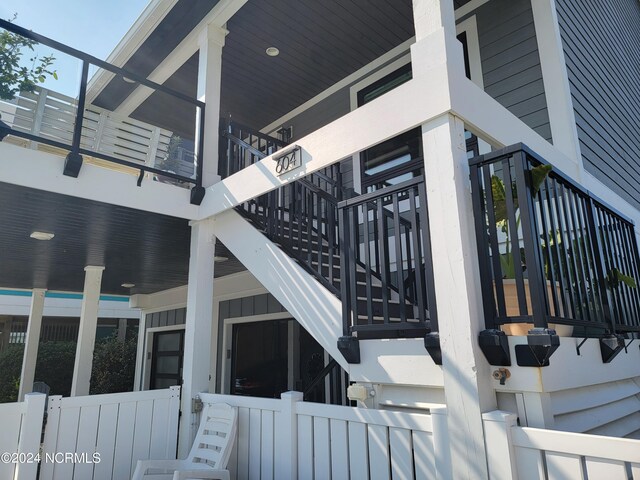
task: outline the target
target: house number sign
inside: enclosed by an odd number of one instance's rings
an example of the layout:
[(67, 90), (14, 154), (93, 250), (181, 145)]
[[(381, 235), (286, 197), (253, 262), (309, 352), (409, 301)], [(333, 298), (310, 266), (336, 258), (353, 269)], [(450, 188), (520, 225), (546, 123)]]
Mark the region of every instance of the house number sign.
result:
[(302, 161), (301, 148), (295, 145), (293, 148), (286, 151), (282, 154), (273, 157), (276, 162), (276, 166), (275, 171), (277, 176), (280, 176), (288, 172), (298, 168), (302, 166)]

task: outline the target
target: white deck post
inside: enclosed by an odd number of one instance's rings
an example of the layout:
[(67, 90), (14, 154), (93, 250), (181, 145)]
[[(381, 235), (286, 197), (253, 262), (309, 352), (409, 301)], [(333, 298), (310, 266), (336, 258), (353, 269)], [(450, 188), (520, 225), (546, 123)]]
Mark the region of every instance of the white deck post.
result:
[(295, 480), (298, 476), (298, 454), (297, 443), (298, 433), (296, 403), (303, 401), (303, 392), (290, 391), (281, 394), (282, 407), (281, 418), (275, 433), (276, 451), (277, 452), (275, 469), (276, 477), (285, 480)]
[(182, 401), (180, 425), (179, 457), (184, 458), (188, 453), (197, 428), (197, 417), (192, 411), (192, 399), (199, 393), (208, 391), (210, 382), (212, 339), (214, 265), (214, 255), (216, 239), (212, 219), (191, 223), (191, 239), (184, 347), (183, 380)]
[(25, 398), (25, 394), (32, 392), (34, 380), (43, 312), (46, 289), (33, 289), (32, 294), (29, 318), (27, 328), (20, 381), (18, 401), (23, 401)]
[(71, 396), (81, 396), (89, 394), (90, 381), (92, 369), (93, 355), (97, 323), (102, 274), (104, 270), (104, 266), (85, 266), (85, 278), (80, 321), (72, 384), (71, 392)]
[[(198, 40), (199, 44), (199, 56), (197, 90), (197, 99), (206, 103), (205, 114), (203, 173), (203, 184), (205, 188), (219, 181), (218, 168), (219, 123), (220, 113), (221, 79), (222, 59), (222, 51), (228, 30), (210, 24), (202, 31)], [(199, 116), (196, 125), (196, 151), (199, 137)], [(201, 161), (199, 151), (197, 161)]]
[[(452, 115), (447, 114), (422, 125), (426, 190), (427, 194), (439, 335), (442, 356), (448, 430), (452, 462), (452, 479), (479, 479), (488, 477), (481, 412), (495, 409), (496, 399), (489, 382), (489, 367), (478, 347), (478, 335), (484, 324), (469, 177), (463, 122)], [(463, 75), (464, 64), (462, 46), (456, 38), (453, 4), (450, 0), (413, 0), (416, 42), (411, 49), (414, 79), (427, 78), (432, 70), (446, 66), (448, 71), (456, 70), (459, 76)], [(424, 92), (424, 95), (452, 96), (449, 85), (444, 81), (437, 91)]]
[(494, 411), (482, 414), (485, 428), (485, 437), (490, 479), (493, 480), (510, 480), (518, 477), (517, 473), (514, 450), (511, 438), (511, 428), (516, 425), (517, 415), (511, 413), (499, 411)]

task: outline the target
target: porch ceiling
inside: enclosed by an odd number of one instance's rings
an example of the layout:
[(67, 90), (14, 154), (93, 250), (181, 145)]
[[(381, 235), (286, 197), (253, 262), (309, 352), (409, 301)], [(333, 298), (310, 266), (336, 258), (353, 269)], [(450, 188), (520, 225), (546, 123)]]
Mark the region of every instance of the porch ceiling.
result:
[[(235, 120), (256, 128), (262, 128), (398, 45), (414, 35), (411, 0), (354, 0), (346, 2), (341, 0), (250, 0), (227, 23), (228, 34), (223, 52), (221, 115), (231, 114)], [(185, 0), (180, 0), (161, 24), (124, 67), (147, 76), (169, 52), (168, 46), (177, 44), (184, 35), (186, 25), (195, 25), (217, 2), (209, 0), (209, 8), (201, 1), (195, 1), (192, 10), (184, 8)], [(114, 110), (133, 91), (134, 86), (114, 77), (93, 103)], [(196, 54), (164, 84), (189, 95), (195, 95), (197, 60)], [(143, 120), (149, 116), (157, 123), (167, 109), (167, 99), (155, 93), (145, 101), (132, 116)], [(165, 127), (174, 131), (192, 131), (195, 114), (189, 110), (181, 113), (183, 118), (177, 119), (174, 107), (170, 114), (171, 124)], [(153, 39), (165, 38), (167, 44), (160, 44), (156, 50), (145, 47)], [(265, 49), (274, 45), (281, 51), (278, 57), (267, 57)], [(172, 21), (177, 24), (175, 32), (169, 28)]]
[[(0, 182), (0, 288), (42, 288), (65, 291), (83, 291), (84, 267), (88, 265), (105, 265), (101, 292), (108, 294), (121, 294), (150, 293), (187, 284), (190, 232), (187, 220), (23, 187)], [(216, 255), (228, 257), (228, 261), (216, 265), (216, 277), (244, 270), (243, 266), (229, 254), (222, 244), (217, 244)], [(56, 235), (51, 241), (37, 241), (28, 236), (34, 231), (52, 232)], [(123, 288), (120, 284), (129, 282), (137, 285), (130, 290)]]

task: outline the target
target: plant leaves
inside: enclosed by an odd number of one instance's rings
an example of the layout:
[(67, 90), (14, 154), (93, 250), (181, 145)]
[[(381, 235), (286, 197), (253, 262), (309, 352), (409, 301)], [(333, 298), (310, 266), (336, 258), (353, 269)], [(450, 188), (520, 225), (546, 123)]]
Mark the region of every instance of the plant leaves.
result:
[(532, 185), (534, 196), (537, 195), (541, 187), (545, 180), (548, 176), (552, 169), (552, 165), (539, 165), (532, 168), (531, 171)]

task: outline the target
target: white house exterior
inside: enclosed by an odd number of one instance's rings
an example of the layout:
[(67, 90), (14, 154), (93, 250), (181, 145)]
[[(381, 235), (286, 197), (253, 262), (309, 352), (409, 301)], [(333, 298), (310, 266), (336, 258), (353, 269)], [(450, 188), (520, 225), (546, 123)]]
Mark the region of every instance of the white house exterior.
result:
[[(573, 0), (437, 0), (342, 2), (227, 0), (200, 2), (157, 0), (150, 5), (108, 59), (115, 67), (73, 50), (85, 72), (77, 99), (39, 89), (10, 103), (13, 118), (0, 145), (0, 197), (5, 205), (0, 288), (33, 289), (30, 324), (48, 308), (43, 290), (84, 291), (72, 396), (87, 396), (100, 295), (131, 295), (129, 307), (141, 310), (135, 390), (165, 389), (180, 383), (179, 455), (186, 455), (198, 424), (197, 394), (207, 392), (242, 409), (234, 472), (240, 478), (325, 478), (319, 449), (304, 450), (307, 420), (315, 446), (363, 414), (369, 433), (384, 429), (384, 465), (394, 478), (419, 478), (420, 439), (430, 434), (435, 447), (431, 472), (442, 478), (526, 478), (527, 452), (534, 451), (543, 476), (579, 471), (598, 479), (589, 445), (601, 445), (620, 473), (639, 475), (632, 439), (598, 443), (589, 436), (553, 437), (557, 457), (539, 458), (550, 430), (636, 439), (640, 436), (640, 309), (638, 240), (640, 215), (639, 98), (633, 81), (640, 52), (640, 5), (634, 0), (613, 0), (589, 7)], [(239, 398), (243, 396), (272, 397), (294, 390), (304, 391), (304, 400), (354, 406), (374, 413), (330, 414), (287, 393), (278, 401)], [(272, 448), (283, 434), (276, 419), (288, 419), (282, 429), (299, 433), (281, 444), (294, 463), (281, 466)], [(261, 462), (243, 467), (242, 456), (252, 457), (254, 414), (262, 426)], [(409, 474), (393, 452), (408, 437)], [(328, 449), (333, 478), (341, 478), (338, 450)], [(27, 238), (33, 230), (56, 235), (45, 243)], [(376, 478), (375, 454), (369, 449), (367, 475)], [(158, 401), (177, 406), (175, 389)], [(556, 445), (574, 441), (576, 451), (562, 451)], [(306, 471), (304, 458), (316, 459), (315, 470)], [(28, 35), (4, 21), (0, 26)], [(35, 35), (52, 48), (65, 48)], [(563, 454), (579, 456), (564, 464)]]

